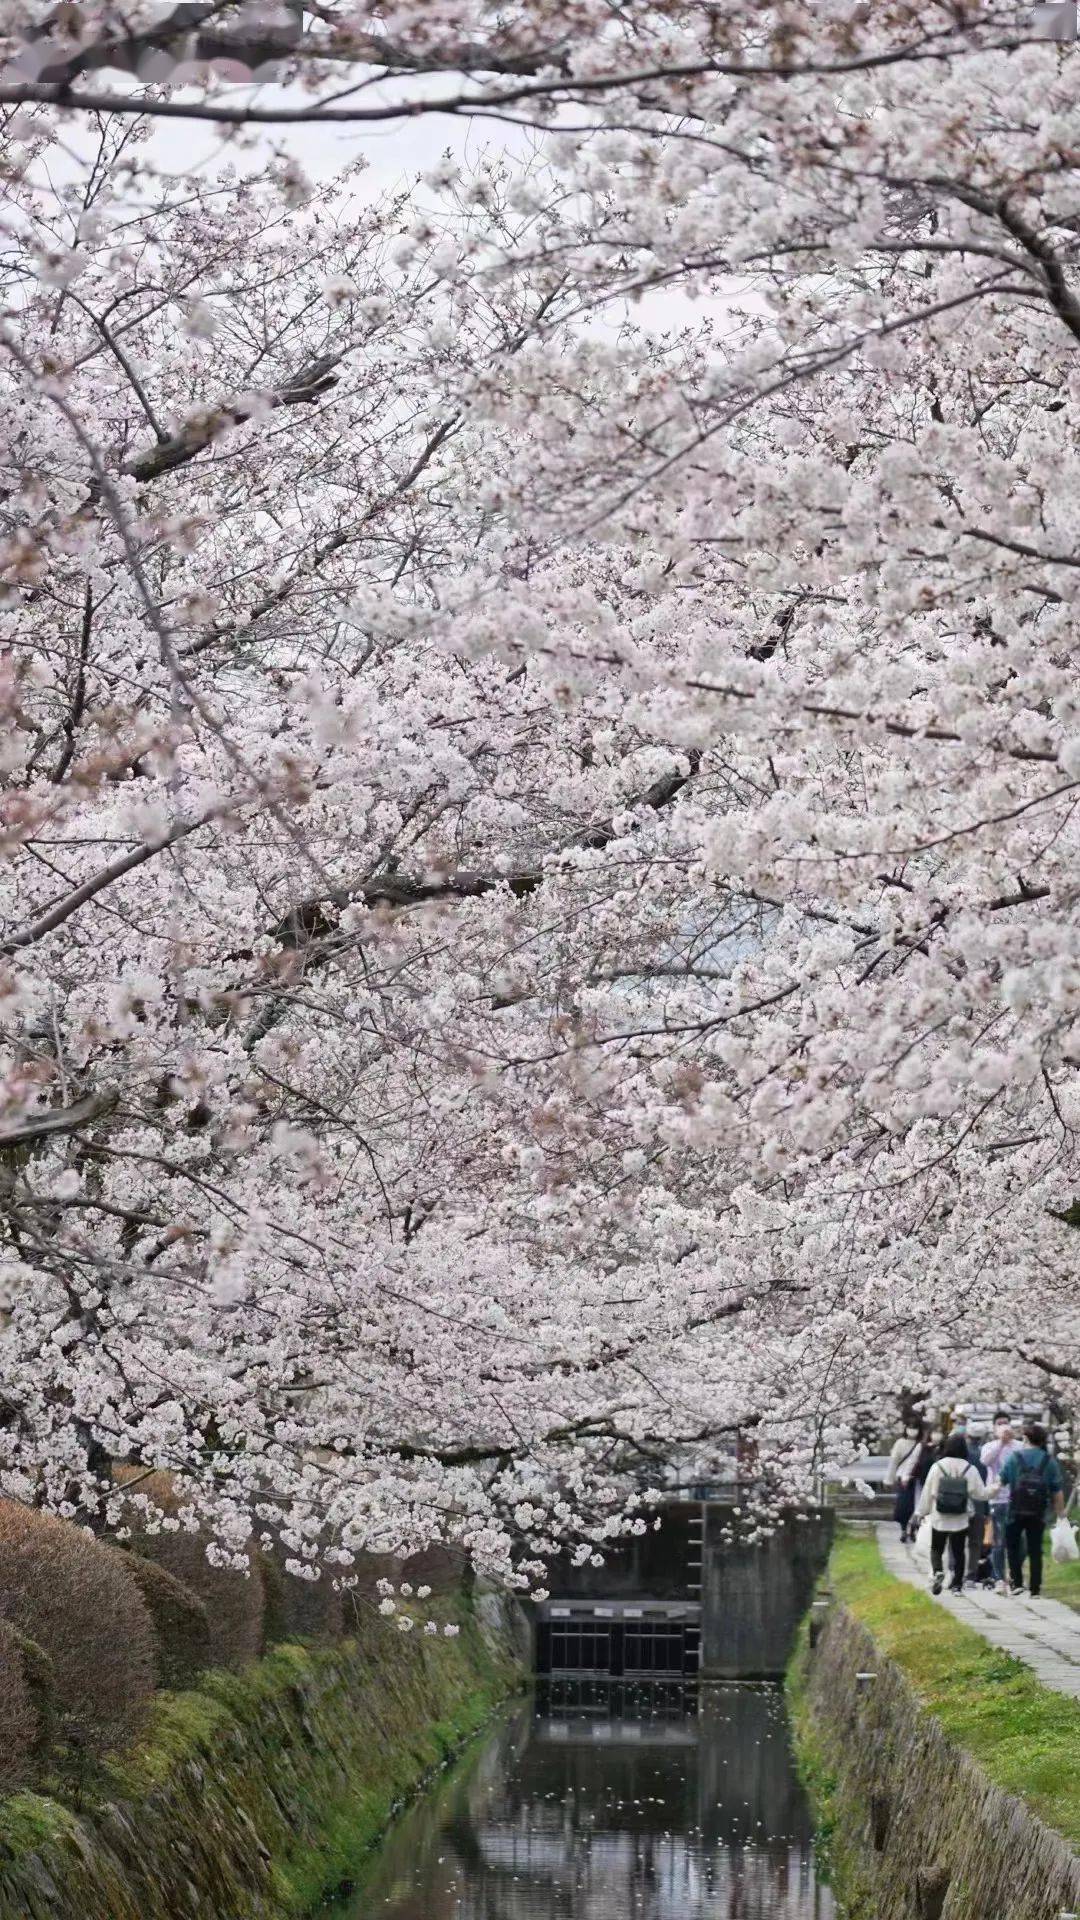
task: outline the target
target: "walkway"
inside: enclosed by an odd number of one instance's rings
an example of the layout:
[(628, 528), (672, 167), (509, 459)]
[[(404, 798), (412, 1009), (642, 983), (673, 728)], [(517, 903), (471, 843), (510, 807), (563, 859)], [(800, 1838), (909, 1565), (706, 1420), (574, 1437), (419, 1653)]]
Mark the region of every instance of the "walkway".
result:
[[(957, 1596), (944, 1591), (937, 1602), (984, 1636), (986, 1640), (1027, 1664), (1046, 1687), (1080, 1700), (1080, 1613), (1052, 1599), (1004, 1596), (977, 1587)], [(896, 1525), (880, 1525), (876, 1530), (883, 1563), (892, 1574), (919, 1587), (929, 1595), (929, 1571), (924, 1561), (899, 1542)]]

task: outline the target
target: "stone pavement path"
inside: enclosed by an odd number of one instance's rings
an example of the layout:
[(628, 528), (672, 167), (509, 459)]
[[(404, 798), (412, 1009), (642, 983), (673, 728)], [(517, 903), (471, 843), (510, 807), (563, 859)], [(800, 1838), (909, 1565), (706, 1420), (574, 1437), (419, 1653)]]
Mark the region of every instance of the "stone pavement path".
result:
[[(992, 1643), (1029, 1665), (1044, 1686), (1080, 1700), (1080, 1614), (1059, 1602), (1043, 1597), (1033, 1600), (1028, 1596), (1001, 1596), (987, 1589), (965, 1589), (962, 1596), (949, 1594), (946, 1588), (937, 1601)], [(899, 1542), (896, 1525), (880, 1525), (876, 1530), (883, 1562), (890, 1572), (929, 1593), (929, 1569), (925, 1561)]]

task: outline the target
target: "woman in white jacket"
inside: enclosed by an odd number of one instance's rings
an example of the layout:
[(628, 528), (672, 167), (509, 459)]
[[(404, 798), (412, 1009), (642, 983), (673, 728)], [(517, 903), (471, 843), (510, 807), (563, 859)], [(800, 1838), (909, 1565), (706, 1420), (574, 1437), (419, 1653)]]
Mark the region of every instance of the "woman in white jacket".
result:
[(985, 1498), (985, 1483), (981, 1470), (970, 1461), (966, 1437), (956, 1434), (947, 1441), (942, 1456), (930, 1470), (924, 1485), (918, 1508), (919, 1519), (931, 1516), (931, 1546), (932, 1592), (941, 1593), (944, 1580), (944, 1551), (948, 1544), (952, 1566), (951, 1592), (961, 1592), (965, 1576), (966, 1553), (973, 1501)]

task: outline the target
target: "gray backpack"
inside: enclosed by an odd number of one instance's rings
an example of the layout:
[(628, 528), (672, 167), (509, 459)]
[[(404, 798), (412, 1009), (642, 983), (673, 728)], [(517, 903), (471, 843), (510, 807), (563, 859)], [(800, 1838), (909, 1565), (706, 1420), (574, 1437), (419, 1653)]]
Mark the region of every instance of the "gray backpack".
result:
[(969, 1505), (969, 1489), (966, 1468), (960, 1473), (947, 1472), (942, 1468), (935, 1497), (935, 1508), (941, 1516), (955, 1517), (968, 1514)]

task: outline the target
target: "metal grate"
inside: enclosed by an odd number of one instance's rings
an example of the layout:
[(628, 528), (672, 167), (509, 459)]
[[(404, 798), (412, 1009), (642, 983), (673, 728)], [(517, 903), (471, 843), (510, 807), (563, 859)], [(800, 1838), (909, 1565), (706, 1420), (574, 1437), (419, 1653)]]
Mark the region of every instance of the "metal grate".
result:
[(596, 1627), (587, 1622), (552, 1623), (550, 1634), (550, 1671), (556, 1673), (587, 1672), (608, 1674), (611, 1670), (611, 1629)]
[(699, 1664), (700, 1626), (697, 1620), (677, 1621), (644, 1618), (599, 1620), (586, 1616), (540, 1620), (537, 1630), (537, 1669), (541, 1674), (643, 1679), (647, 1678), (668, 1679), (696, 1676)]
[(644, 1623), (633, 1626), (627, 1625), (624, 1631), (623, 1656), (623, 1673), (632, 1676), (669, 1674), (682, 1675), (686, 1669), (686, 1650), (687, 1628), (683, 1624)]

